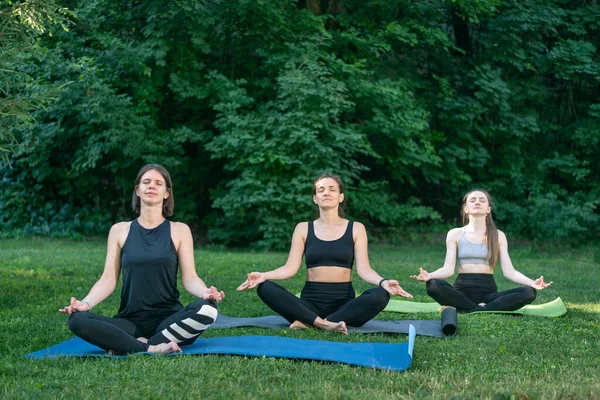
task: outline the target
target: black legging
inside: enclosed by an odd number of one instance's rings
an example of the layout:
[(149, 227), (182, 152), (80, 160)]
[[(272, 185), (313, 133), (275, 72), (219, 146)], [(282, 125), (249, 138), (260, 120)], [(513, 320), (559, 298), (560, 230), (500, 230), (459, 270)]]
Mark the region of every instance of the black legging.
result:
[[(498, 293), (496, 284), (492, 274), (459, 274), (453, 286), (445, 281), (438, 279), (432, 279), (427, 282), (426, 288), (428, 295), (442, 305), (452, 306), (461, 312), (488, 311), (514, 311), (534, 301), (536, 297), (536, 290), (528, 286), (524, 286)], [(479, 306), (479, 303), (485, 303), (485, 306)]]
[[(194, 342), (197, 337), (217, 318), (217, 309), (213, 302), (206, 300), (196, 300), (181, 310), (163, 319), (156, 321), (149, 321), (145, 323), (135, 323), (125, 318), (113, 317), (108, 317), (87, 312), (74, 312), (68, 320), (68, 327), (74, 334), (90, 343), (106, 350), (111, 350), (121, 353), (143, 352), (148, 350), (149, 345), (154, 345), (162, 343), (174, 342), (180, 345), (188, 345)], [(149, 337), (148, 343), (139, 342), (136, 337)]]
[(298, 321), (312, 325), (318, 316), (332, 322), (344, 321), (349, 326), (360, 327), (373, 318), (387, 306), (390, 298), (388, 292), (381, 288), (375, 288), (366, 291), (356, 299), (355, 292), (351, 282), (335, 283), (306, 282), (301, 294), (300, 299), (276, 283), (269, 281), (265, 281), (258, 286), (257, 291), (259, 296), (267, 306), (290, 322)]

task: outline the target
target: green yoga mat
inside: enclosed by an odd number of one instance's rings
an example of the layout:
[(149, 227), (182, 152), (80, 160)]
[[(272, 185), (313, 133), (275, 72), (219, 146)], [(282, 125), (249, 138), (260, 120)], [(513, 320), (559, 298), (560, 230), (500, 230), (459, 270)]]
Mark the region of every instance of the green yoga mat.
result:
[[(560, 297), (559, 297), (552, 301), (547, 303), (532, 305), (527, 305), (515, 311), (483, 311), (474, 313), (472, 314), (483, 313), (517, 314), (544, 317), (557, 317), (566, 314), (567, 310)], [(406, 313), (433, 312), (440, 312), (440, 305), (437, 303), (430, 303), (399, 300), (391, 299), (384, 311)]]

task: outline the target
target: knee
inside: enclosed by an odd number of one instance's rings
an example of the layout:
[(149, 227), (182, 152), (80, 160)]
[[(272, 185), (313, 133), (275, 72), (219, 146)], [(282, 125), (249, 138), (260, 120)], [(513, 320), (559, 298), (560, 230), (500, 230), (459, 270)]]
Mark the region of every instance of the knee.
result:
[(381, 288), (375, 288), (377, 289), (372, 289), (371, 296), (372, 294), (375, 306), (379, 309), (384, 309), (387, 305), (388, 304), (390, 299), (390, 295), (385, 289)]
[(256, 291), (257, 289), (257, 294), (260, 298), (264, 300), (264, 296), (275, 288), (276, 285), (272, 282), (267, 280), (258, 285)]
[(69, 330), (75, 334), (75, 335), (80, 336), (85, 333), (85, 329), (90, 315), (89, 312), (76, 312), (72, 313), (67, 323)]
[(188, 305), (188, 308), (195, 311), (196, 313), (212, 319), (214, 323), (218, 315), (218, 311), (216, 305), (213, 301), (202, 299), (198, 299)]
[(426, 290), (428, 294), (429, 295), (434, 294), (439, 292), (441, 284), (442, 281), (438, 279), (430, 279), (426, 284)]
[(524, 301), (528, 304), (532, 302), (536, 299), (537, 291), (533, 288), (529, 286), (525, 286), (527, 287), (523, 287), (523, 293)]

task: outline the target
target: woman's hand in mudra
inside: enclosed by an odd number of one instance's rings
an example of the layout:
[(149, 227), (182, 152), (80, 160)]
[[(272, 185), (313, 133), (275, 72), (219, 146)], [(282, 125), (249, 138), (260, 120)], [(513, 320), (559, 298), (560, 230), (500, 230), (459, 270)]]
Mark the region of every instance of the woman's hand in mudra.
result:
[(204, 293), (203, 298), (206, 300), (211, 300), (217, 302), (221, 302), (225, 296), (224, 292), (222, 291), (218, 291), (214, 286), (210, 286)]
[(416, 280), (424, 282), (428, 282), (431, 278), (430, 274), (425, 270), (422, 268), (420, 268), (420, 272), (419, 275), (412, 275), (411, 278)]
[(237, 289), (239, 291), (245, 290), (246, 289), (250, 289), (255, 287), (266, 280), (264, 274), (265, 273), (257, 272), (253, 272), (247, 275), (247, 280), (240, 285)]
[(396, 280), (384, 280), (381, 285), (381, 287), (387, 291), (390, 295), (395, 295), (407, 298), (412, 298), (413, 296), (401, 288), (399, 284)]
[(542, 290), (550, 286), (553, 282), (546, 283), (544, 282), (544, 278), (542, 275), (541, 277), (534, 281), (530, 286), (537, 290)]

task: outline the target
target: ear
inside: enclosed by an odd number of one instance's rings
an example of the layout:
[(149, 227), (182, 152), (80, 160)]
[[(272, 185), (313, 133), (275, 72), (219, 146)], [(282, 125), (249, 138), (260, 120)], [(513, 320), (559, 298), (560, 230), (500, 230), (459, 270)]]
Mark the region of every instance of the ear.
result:
[(165, 194), (164, 200), (168, 199), (170, 196), (170, 191), (168, 188)]
[(316, 205), (317, 204), (317, 200), (316, 195), (313, 195), (313, 201)]
[(139, 194), (139, 185), (136, 185), (135, 188), (135, 192), (136, 196), (140, 197)]
[(344, 200), (344, 194), (342, 194), (344, 193), (340, 194), (340, 199), (339, 203), (342, 203)]

